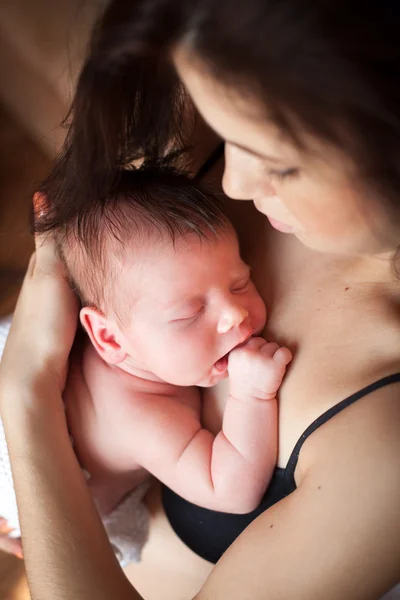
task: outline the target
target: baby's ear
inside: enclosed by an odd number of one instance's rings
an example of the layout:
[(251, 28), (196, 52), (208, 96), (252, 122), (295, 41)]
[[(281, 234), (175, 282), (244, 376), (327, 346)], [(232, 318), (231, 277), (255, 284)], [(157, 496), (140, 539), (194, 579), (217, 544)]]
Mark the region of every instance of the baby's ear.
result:
[(126, 357), (126, 353), (118, 342), (116, 335), (117, 333), (112, 323), (110, 323), (102, 312), (98, 309), (91, 307), (83, 307), (80, 312), (80, 320), (82, 325), (86, 331), (93, 345), (102, 359), (107, 363), (116, 365), (124, 361)]

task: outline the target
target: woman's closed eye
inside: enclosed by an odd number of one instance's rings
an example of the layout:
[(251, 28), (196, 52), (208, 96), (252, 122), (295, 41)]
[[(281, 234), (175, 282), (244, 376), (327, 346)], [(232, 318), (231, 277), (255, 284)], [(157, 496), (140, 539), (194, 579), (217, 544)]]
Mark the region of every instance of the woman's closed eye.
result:
[(268, 168), (267, 171), (268, 176), (272, 179), (275, 178), (281, 181), (285, 181), (299, 177), (300, 173), (300, 169), (293, 167), (285, 169), (272, 169)]

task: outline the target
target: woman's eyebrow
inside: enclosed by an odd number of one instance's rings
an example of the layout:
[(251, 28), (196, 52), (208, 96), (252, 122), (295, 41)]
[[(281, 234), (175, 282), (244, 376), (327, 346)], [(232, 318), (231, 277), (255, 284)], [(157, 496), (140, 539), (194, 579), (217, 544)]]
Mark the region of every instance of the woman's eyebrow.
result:
[(227, 140), (226, 143), (241, 150), (258, 157), (259, 158), (275, 163), (283, 164), (284, 160), (280, 158), (271, 156), (269, 155), (262, 154), (251, 149), (239, 143)]

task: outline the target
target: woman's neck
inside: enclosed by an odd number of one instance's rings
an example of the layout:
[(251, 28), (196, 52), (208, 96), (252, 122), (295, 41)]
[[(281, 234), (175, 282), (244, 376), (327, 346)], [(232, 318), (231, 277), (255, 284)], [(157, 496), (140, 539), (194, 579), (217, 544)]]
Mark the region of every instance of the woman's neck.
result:
[(339, 256), (333, 257), (333, 261), (342, 280), (346, 279), (355, 284), (375, 284), (392, 285), (396, 288), (400, 288), (400, 279), (396, 271), (395, 252), (388, 252), (377, 255), (347, 256)]

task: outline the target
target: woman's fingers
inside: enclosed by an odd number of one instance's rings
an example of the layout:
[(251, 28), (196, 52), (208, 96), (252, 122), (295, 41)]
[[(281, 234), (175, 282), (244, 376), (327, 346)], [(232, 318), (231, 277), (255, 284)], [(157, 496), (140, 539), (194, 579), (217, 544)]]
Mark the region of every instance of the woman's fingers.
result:
[(17, 304), (0, 367), (2, 381), (12, 383), (21, 379), (21, 365), (23, 365), (23, 378), (47, 380), (62, 389), (65, 383), (68, 359), (76, 331), (78, 308), (77, 298), (70, 287), (65, 267), (57, 252), (54, 235), (47, 234), (36, 237), (36, 251), (30, 261)]
[[(52, 233), (35, 234), (35, 246), (36, 250), (33, 262), (33, 269), (37, 266), (45, 272), (49, 274), (59, 274), (60, 268), (61, 267), (57, 252), (55, 238)], [(47, 210), (47, 200), (43, 194), (35, 193), (33, 197), (33, 202), (35, 221), (40, 220)]]
[(33, 274), (38, 268), (42, 274), (49, 275), (53, 275), (57, 277), (62, 277), (66, 279), (65, 267), (60, 259), (57, 249), (55, 239), (52, 233), (47, 234), (35, 235), (35, 244), (36, 250), (33, 256), (32, 263), (32, 272)]

